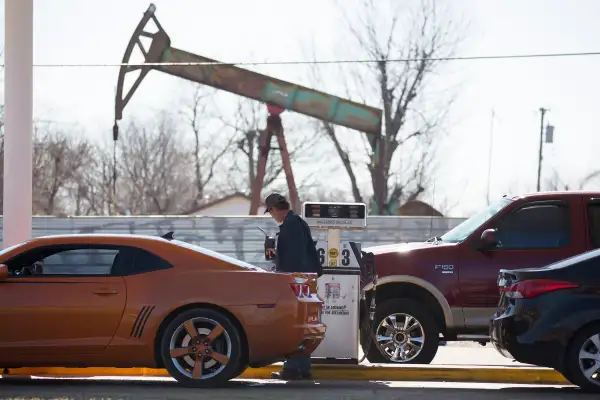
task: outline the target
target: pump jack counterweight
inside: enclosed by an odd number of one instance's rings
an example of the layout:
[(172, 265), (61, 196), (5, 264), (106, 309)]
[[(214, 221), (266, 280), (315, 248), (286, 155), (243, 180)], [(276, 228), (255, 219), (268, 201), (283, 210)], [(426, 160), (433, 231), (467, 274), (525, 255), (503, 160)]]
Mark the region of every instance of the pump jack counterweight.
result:
[[(258, 164), (255, 179), (252, 183), (252, 198), (250, 214), (257, 214), (262, 190), (272, 136), (277, 137), (292, 206), (299, 213), (300, 205), (280, 115), (285, 110), (289, 110), (334, 124), (380, 137), (381, 132), (382, 110), (344, 99), (322, 92), (217, 61), (171, 47), (171, 40), (155, 16), (156, 7), (151, 3), (131, 37), (122, 60), (123, 66), (119, 70), (115, 102), (115, 124), (122, 119), (124, 110), (143, 80), (151, 70), (155, 70), (261, 102), (267, 105), (268, 113), (266, 129), (261, 133)], [(144, 57), (144, 62), (140, 65), (128, 65), (136, 46), (140, 49)], [(128, 91), (124, 90), (125, 78), (129, 73), (139, 71), (139, 75)], [(155, 33), (150, 33), (144, 29), (151, 19), (159, 30)], [(141, 41), (141, 36), (152, 39), (149, 48), (145, 48)]]

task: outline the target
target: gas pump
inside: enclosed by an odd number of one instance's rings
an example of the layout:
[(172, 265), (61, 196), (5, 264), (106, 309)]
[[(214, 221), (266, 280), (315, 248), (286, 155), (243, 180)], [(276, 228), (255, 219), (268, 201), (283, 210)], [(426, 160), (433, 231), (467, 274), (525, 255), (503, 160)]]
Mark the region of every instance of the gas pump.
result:
[(323, 274), (318, 280), (318, 294), (325, 300), (321, 319), (327, 326), (327, 333), (325, 339), (313, 353), (313, 363), (320, 364), (342, 363), (355, 364), (359, 362), (358, 353), (361, 289), (361, 273), (365, 276), (364, 261), (366, 254), (361, 254), (360, 243), (341, 240), (341, 229), (364, 229), (367, 225), (367, 214), (366, 205), (362, 203), (305, 202), (302, 209), (302, 217), (313, 230), (326, 230), (326, 240), (318, 240), (316, 245), (323, 268)]

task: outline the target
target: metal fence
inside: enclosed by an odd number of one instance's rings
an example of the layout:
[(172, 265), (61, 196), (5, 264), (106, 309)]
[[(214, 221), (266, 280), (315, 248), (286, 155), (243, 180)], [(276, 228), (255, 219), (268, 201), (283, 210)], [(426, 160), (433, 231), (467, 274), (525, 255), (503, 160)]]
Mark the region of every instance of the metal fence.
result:
[[(86, 233), (111, 233), (160, 235), (173, 230), (177, 239), (192, 243), (262, 267), (269, 265), (264, 259), (263, 248), (264, 235), (257, 229), (257, 225), (274, 235), (279, 229), (271, 218), (259, 216), (227, 217), (151, 216), (137, 217), (77, 217), (61, 218), (59, 217), (33, 217), (33, 237), (57, 234)], [(420, 241), (443, 234), (464, 220), (460, 218), (400, 217), (369, 217), (367, 229), (342, 232), (342, 240), (351, 240), (362, 243), (362, 247), (411, 241)], [(314, 239), (325, 239), (325, 231), (313, 229)], [(0, 216), (0, 230), (2, 225), (2, 220)]]

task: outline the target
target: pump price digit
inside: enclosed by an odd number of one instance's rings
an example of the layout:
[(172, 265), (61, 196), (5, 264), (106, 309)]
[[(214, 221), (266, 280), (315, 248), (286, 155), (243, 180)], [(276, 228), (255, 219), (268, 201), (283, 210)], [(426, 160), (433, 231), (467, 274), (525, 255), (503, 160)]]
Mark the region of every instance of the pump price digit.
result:
[(322, 267), (325, 263), (325, 249), (322, 247), (317, 247), (317, 252), (319, 257), (319, 261)]

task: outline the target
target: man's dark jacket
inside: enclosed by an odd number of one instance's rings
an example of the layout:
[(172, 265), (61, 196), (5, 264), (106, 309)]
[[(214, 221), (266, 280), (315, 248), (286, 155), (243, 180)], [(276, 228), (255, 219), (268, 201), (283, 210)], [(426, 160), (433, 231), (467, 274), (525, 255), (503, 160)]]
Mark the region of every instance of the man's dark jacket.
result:
[(312, 238), (310, 228), (304, 220), (290, 209), (280, 227), (280, 231), (278, 237), (276, 255), (276, 271), (283, 272), (289, 273), (296, 272), (313, 273), (322, 274), (322, 269), (314, 242)]

